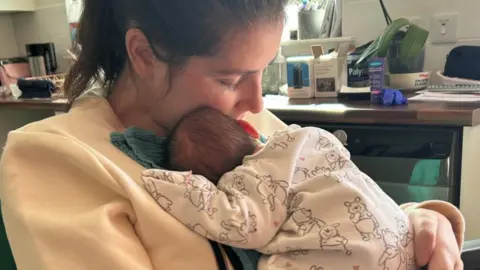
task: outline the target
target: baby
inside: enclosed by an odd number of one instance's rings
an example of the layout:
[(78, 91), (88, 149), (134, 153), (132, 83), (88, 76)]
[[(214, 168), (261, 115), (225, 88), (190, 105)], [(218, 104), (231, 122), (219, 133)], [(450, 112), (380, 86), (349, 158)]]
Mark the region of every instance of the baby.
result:
[(142, 178), (148, 191), (162, 207), (184, 224), (202, 236), (227, 245), (249, 249), (255, 249), (264, 254), (258, 264), (258, 269), (305, 269), (309, 270), (378, 269), (415, 269), (412, 235), (407, 216), (368, 176), (364, 174), (351, 162), (349, 153), (335, 137), (322, 129), (307, 127), (292, 126), (271, 136), (263, 147), (259, 147), (237, 122), (218, 112), (208, 109), (199, 109), (182, 119), (171, 136), (170, 155), (172, 167), (180, 171), (148, 170), (142, 173)]
[(201, 108), (192, 112), (182, 119), (173, 130), (169, 139), (170, 143), (168, 148), (169, 158), (169, 168), (178, 171), (191, 171), (195, 174), (204, 176), (216, 185), (223, 174), (230, 171), (241, 165), (245, 156), (250, 155), (254, 152), (257, 146), (254, 139), (246, 132), (242, 126), (230, 118), (215, 110), (207, 108)]

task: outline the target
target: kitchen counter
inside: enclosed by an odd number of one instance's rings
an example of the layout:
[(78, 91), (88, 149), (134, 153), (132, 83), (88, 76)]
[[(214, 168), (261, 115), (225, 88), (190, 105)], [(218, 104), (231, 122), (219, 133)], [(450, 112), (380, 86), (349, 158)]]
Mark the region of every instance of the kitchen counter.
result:
[(31, 109), (36, 110), (40, 109), (41, 110), (49, 110), (53, 111), (66, 112), (69, 106), (68, 100), (65, 98), (50, 98), (28, 99), (15, 99), (11, 97), (0, 97), (0, 108), (15, 109), (24, 109), (29, 110)]
[[(371, 105), (369, 101), (355, 101), (339, 100), (335, 98), (289, 99), (283, 96), (266, 96), (264, 99), (265, 107), (284, 121), (293, 122), (308, 122), (317, 121), (321, 123), (366, 124), (398, 124), (421, 125), (474, 126), (480, 124), (480, 103), (418, 102), (420, 101), (411, 102), (407, 105), (397, 106), (385, 106)], [(69, 105), (68, 100), (64, 98), (40, 99), (24, 99), (0, 98), (0, 108), (39, 109), (50, 110), (60, 112), (67, 112)]]
[(408, 105), (396, 106), (385, 106), (371, 105), (369, 100), (363, 101), (356, 101), (338, 100), (337, 98), (291, 99), (281, 96), (267, 96), (264, 98), (265, 108), (269, 110), (282, 120), (290, 122), (308, 122), (354, 124), (394, 124), (452, 126), (475, 126), (480, 124), (480, 103), (473, 102), (469, 103), (429, 102), (411, 101)]

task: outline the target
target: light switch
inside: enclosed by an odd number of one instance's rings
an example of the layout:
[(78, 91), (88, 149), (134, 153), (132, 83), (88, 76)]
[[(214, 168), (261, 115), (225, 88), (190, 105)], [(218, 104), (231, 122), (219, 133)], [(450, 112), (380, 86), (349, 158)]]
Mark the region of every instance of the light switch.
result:
[(446, 13), (444, 14), (434, 14), (431, 20), (431, 24), (429, 38), (432, 44), (445, 43), (456, 43), (458, 38), (457, 37), (457, 31), (458, 13)]

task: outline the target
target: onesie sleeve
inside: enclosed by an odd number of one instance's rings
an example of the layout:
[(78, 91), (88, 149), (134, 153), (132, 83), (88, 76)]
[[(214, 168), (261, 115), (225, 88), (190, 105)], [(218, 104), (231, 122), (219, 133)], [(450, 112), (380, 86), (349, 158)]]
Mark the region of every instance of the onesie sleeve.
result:
[(142, 178), (148, 191), (160, 205), (181, 222), (203, 236), (218, 242), (237, 247), (252, 249), (258, 249), (263, 247), (271, 241), (287, 218), (287, 206), (289, 201), (290, 187), (295, 168), (295, 163), (299, 153), (296, 149), (303, 146), (309, 135), (305, 133), (299, 133), (295, 135), (285, 131), (270, 138), (266, 146), (260, 151), (254, 155), (246, 157), (243, 164), (234, 170), (223, 175), (216, 187), (203, 176), (193, 175), (189, 172), (175, 172), (163, 170), (148, 170), (143, 173)]
[[(247, 166), (240, 166), (234, 171), (227, 173), (222, 177), (217, 189), (209, 180), (199, 175), (193, 175), (188, 172), (174, 172), (162, 170), (146, 170), (142, 175), (147, 190), (154, 198), (158, 204), (186, 226), (205, 237), (218, 242), (232, 246), (251, 249), (258, 249), (270, 242), (285, 219), (287, 210), (285, 206), (289, 183), (286, 181), (274, 180), (271, 175), (265, 175), (260, 171)], [(283, 193), (283, 197), (275, 197), (276, 192)]]

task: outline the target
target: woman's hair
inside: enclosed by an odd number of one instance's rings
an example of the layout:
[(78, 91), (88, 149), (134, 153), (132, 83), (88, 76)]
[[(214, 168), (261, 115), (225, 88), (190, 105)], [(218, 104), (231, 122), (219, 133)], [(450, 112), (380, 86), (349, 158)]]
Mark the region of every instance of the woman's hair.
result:
[(230, 32), (247, 27), (253, 23), (268, 23), (283, 18), (285, 0), (132, 0), (84, 0), (84, 9), (79, 24), (77, 41), (81, 48), (81, 52), (66, 78), (65, 87), (69, 99), (73, 100), (82, 94), (90, 82), (94, 80), (103, 83), (103, 87), (111, 87), (125, 68), (128, 58), (125, 42), (125, 37), (127, 30), (134, 27), (140, 29), (148, 40), (156, 57), (160, 60), (168, 64), (170, 68), (179, 67), (191, 56), (210, 56), (219, 51), (224, 40)]

